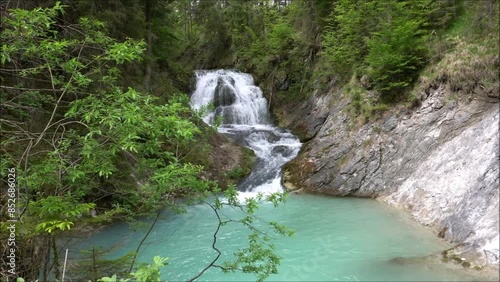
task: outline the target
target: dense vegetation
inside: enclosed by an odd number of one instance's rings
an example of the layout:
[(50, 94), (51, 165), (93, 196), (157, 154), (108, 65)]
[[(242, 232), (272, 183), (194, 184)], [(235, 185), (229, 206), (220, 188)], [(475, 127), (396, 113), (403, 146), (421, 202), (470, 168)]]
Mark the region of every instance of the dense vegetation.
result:
[[(158, 97), (142, 93), (122, 82), (122, 73), (127, 73), (126, 64), (141, 60), (144, 50), (148, 48), (144, 41), (126, 38), (122, 41), (108, 36), (104, 22), (80, 16), (75, 23), (64, 22), (65, 7), (58, 2), (51, 8), (13, 9), (2, 19), (2, 50), (0, 58), (2, 65), (2, 138), (2, 174), (7, 194), (2, 200), (8, 209), (2, 210), (2, 238), (10, 237), (7, 220), (17, 220), (15, 251), (6, 248), (1, 259), (6, 260), (9, 253), (16, 253), (15, 273), (3, 268), (2, 277), (19, 276), (32, 280), (39, 278), (45, 281), (60, 278), (63, 270), (61, 258), (65, 245), (61, 246), (61, 240), (73, 232), (117, 219), (132, 219), (145, 215), (156, 215), (156, 220), (165, 209), (183, 212), (186, 204), (203, 202), (209, 196), (218, 197), (222, 189), (216, 182), (202, 178), (203, 167), (187, 161), (199, 141), (209, 129), (201, 129), (196, 115), (191, 112), (186, 102), (186, 96), (169, 93), (160, 103)], [(251, 229), (250, 246), (224, 265), (224, 271), (241, 270), (254, 273), (261, 279), (276, 271), (280, 259), (274, 253), (267, 234), (252, 226), (256, 199), (249, 199), (244, 207), (237, 201), (235, 187), (226, 187), (224, 204), (216, 198), (207, 202), (216, 213), (225, 205), (238, 206), (248, 215), (238, 222)], [(93, 251), (90, 256), (92, 265), (87, 272), (80, 273), (78, 279), (96, 279), (107, 271), (127, 276), (121, 268), (111, 268)], [(139, 250), (139, 245), (136, 253), (118, 261), (115, 266), (122, 265), (139, 281), (159, 279), (158, 272), (141, 266), (134, 272), (135, 255)], [(278, 224), (270, 223), (273, 230), (284, 235), (289, 232)], [(282, 200), (282, 195), (270, 195), (267, 199), (277, 203)], [(155, 266), (163, 265), (164, 260), (157, 257)], [(146, 61), (145, 72), (147, 78), (149, 65)], [(216, 266), (218, 257), (208, 266)], [(255, 264), (260, 261), (268, 261), (265, 265)], [(219, 227), (227, 222), (219, 221)]]
[[(385, 109), (398, 102), (418, 103), (420, 87), (447, 80), (456, 91), (474, 89), (479, 86), (489, 91), (498, 91), (498, 0), (465, 1), (455, 0), (293, 0), (270, 1), (224, 0), (183, 1), (163, 0), (66, 0), (59, 4), (55, 1), (13, 0), (1, 3), (0, 69), (2, 189), (7, 189), (7, 168), (16, 168), (19, 189), (22, 225), (18, 231), (22, 236), (18, 274), (30, 279), (60, 276), (59, 257), (64, 246), (57, 246), (57, 239), (74, 229), (118, 219), (126, 219), (168, 208), (182, 210), (176, 199), (182, 196), (197, 201), (222, 190), (218, 184), (199, 176), (207, 166), (197, 154), (208, 151), (191, 149), (209, 134), (189, 108), (185, 94), (191, 90), (193, 69), (234, 68), (253, 74), (273, 107), (292, 106), (302, 102), (314, 91), (326, 92), (337, 86), (351, 101), (350, 109), (353, 115), (369, 118), (373, 112)], [(265, 252), (274, 262), (269, 269), (246, 268), (266, 277), (280, 260)], [(91, 277), (112, 274), (103, 270)], [(228, 263), (228, 269), (237, 269), (240, 265)], [(2, 210), (2, 222), (9, 216)]]

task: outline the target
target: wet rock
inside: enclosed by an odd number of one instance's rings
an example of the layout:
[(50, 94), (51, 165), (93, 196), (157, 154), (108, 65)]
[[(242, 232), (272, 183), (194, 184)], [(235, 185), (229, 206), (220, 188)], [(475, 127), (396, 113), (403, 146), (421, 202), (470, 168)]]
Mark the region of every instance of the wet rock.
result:
[(288, 157), (292, 155), (293, 151), (289, 150), (290, 149), (286, 146), (278, 145), (279, 146), (275, 146), (272, 150), (274, 154), (283, 156), (284, 158)]
[[(254, 152), (247, 148), (243, 147), (231, 138), (229, 138), (219, 133), (208, 131), (207, 138), (204, 143), (194, 150), (189, 156), (193, 158), (192, 160), (186, 158), (186, 161), (189, 161), (195, 164), (200, 164), (204, 166), (204, 169), (201, 175), (203, 178), (217, 181), (220, 187), (224, 189), (232, 184), (236, 184), (244, 177), (248, 175), (256, 159)], [(228, 177), (231, 171), (236, 169), (241, 169), (245, 173), (240, 177), (232, 178)], [(208, 130), (205, 125), (200, 125), (206, 129)]]
[(331, 103), (335, 98), (331, 95), (320, 95), (317, 90), (309, 96), (308, 101), (283, 102), (276, 99), (273, 103), (273, 112), (278, 118), (279, 122), (279, 126), (286, 128), (292, 128), (294, 133), (298, 136), (301, 142), (306, 142), (312, 139), (320, 131), (321, 127), (326, 121), (331, 112), (330, 107)]
[(232, 86), (231, 83), (227, 84), (223, 79), (219, 78), (217, 82), (217, 85), (215, 90), (214, 99), (214, 105), (216, 108), (222, 106), (227, 106), (231, 105), (236, 101), (236, 97), (234, 85), (234, 80), (232, 80)]

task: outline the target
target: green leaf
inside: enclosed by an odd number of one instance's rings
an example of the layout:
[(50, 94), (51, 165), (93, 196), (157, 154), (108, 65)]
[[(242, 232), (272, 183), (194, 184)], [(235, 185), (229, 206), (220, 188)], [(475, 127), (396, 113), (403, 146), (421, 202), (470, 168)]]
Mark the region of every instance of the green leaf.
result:
[(115, 273), (112, 277), (103, 277), (97, 280), (99, 282), (115, 282), (117, 281), (117, 277)]

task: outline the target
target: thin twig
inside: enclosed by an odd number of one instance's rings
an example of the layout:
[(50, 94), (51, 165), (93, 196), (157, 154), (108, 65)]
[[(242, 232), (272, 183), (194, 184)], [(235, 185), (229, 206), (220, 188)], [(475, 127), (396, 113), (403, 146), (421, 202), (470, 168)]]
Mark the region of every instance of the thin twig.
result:
[(217, 210), (214, 206), (208, 203), (206, 203), (214, 212), (216, 215), (218, 220), (218, 224), (216, 230), (213, 235), (212, 248), (213, 249), (217, 252), (217, 256), (213, 259), (211, 263), (210, 263), (195, 276), (192, 278), (186, 281), (191, 282), (195, 280), (205, 273), (210, 267), (216, 267), (224, 269), (222, 266), (215, 265), (215, 264), (222, 254), (220, 250), (216, 247), (217, 239), (217, 235), (223, 223)]
[(157, 221), (159, 217), (166, 207), (166, 205), (164, 205), (158, 212), (155, 218), (148, 231), (142, 239), (137, 247), (128, 272), (132, 272), (137, 256), (141, 247), (145, 241), (146, 240), (156, 224)]

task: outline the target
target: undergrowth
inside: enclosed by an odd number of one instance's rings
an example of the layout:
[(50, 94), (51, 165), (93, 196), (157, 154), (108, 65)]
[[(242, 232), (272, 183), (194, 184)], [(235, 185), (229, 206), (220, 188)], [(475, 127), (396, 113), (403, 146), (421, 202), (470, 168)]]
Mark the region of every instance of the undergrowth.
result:
[(353, 119), (366, 123), (372, 119), (377, 117), (385, 111), (399, 104), (409, 108), (418, 106), (428, 95), (431, 89), (436, 89), (442, 85), (446, 85), (452, 100), (483, 95), (498, 97), (499, 90), (499, 69), (500, 65), (499, 50), (499, 12), (498, 1), (493, 1), (491, 5), (489, 1), (460, 1), (455, 12), (454, 18), (446, 29), (432, 31), (426, 43), (430, 55), (425, 68), (421, 71), (415, 84), (402, 91), (398, 96), (401, 97), (398, 101), (386, 102), (379, 98), (379, 93), (367, 87), (370, 83), (354, 75), (344, 88), (344, 94), (352, 101), (346, 109)]
[(498, 25), (499, 17), (498, 0), (494, 3), (492, 11), (485, 1), (462, 1), (459, 6), (459, 14), (449, 29), (438, 35), (430, 42), (430, 48), (434, 55), (435, 62), (431, 62), (427, 68), (421, 73), (418, 83), (411, 93), (409, 100), (414, 100), (443, 84), (447, 84), (451, 92), (450, 94), (459, 99), (465, 95), (477, 95), (481, 93), (492, 95), (499, 92), (499, 68), (500, 64), (499, 53), (499, 29)]

